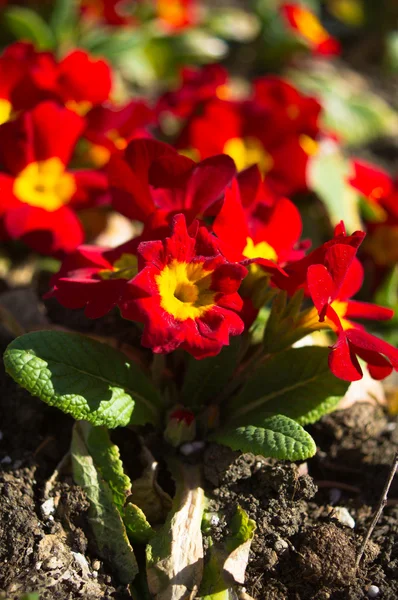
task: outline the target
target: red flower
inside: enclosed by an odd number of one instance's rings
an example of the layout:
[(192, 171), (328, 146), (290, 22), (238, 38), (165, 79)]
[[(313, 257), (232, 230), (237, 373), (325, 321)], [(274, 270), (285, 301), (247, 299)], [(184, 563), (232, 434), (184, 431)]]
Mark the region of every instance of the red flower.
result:
[(68, 252), (77, 247), (83, 240), (83, 233), (81, 225), (73, 209), (89, 205), (102, 199), (107, 189), (107, 182), (104, 175), (95, 171), (68, 171), (66, 167), (71, 157), (75, 145), (85, 126), (84, 120), (75, 113), (50, 102), (45, 102), (30, 111), (24, 113), (14, 121), (3, 124), (0, 128), (0, 162), (3, 166), (3, 171), (0, 175), (1, 202), (0, 215), (4, 229), (10, 238), (17, 239), (22, 238), (33, 248), (43, 253)]
[(252, 95), (248, 100), (240, 101), (223, 100), (218, 98), (208, 99), (194, 109), (184, 126), (176, 143), (177, 148), (184, 149), (202, 159), (218, 153), (229, 154), (234, 160), (239, 171), (257, 163), (273, 188), (281, 194), (288, 194), (307, 189), (306, 174), (308, 160), (317, 150), (316, 137), (319, 133), (318, 119), (321, 105), (314, 99), (302, 96), (295, 88), (283, 80), (273, 77), (269, 77), (256, 81)]
[(155, 0), (156, 12), (157, 16), (168, 29), (175, 30), (186, 28), (188, 26), (196, 25), (198, 22), (197, 0)]
[(236, 172), (233, 162), (228, 156), (214, 156), (197, 164), (189, 158), (180, 155), (176, 150), (164, 143), (148, 139), (131, 140), (123, 156), (113, 155), (109, 164), (109, 177), (113, 199), (113, 207), (129, 218), (141, 221), (152, 229), (168, 226), (170, 217), (177, 213), (184, 213), (189, 221), (208, 210), (222, 195), (226, 187), (231, 181)]
[(309, 267), (315, 264), (322, 264), (326, 266), (334, 282), (336, 291), (338, 291), (346, 276), (346, 273), (356, 256), (357, 251), (365, 236), (365, 232), (357, 231), (347, 236), (343, 222), (341, 222), (335, 229), (333, 238), (301, 259), (289, 264), (284, 267), (284, 271), (287, 276), (281, 277), (277, 271), (273, 277), (273, 281), (280, 289), (284, 289), (292, 296), (299, 288), (306, 288), (307, 284), (307, 274)]
[(154, 113), (144, 101), (132, 101), (121, 108), (114, 107), (110, 105), (98, 106), (94, 107), (86, 116), (87, 124), (87, 128), (85, 132), (85, 138), (91, 142), (91, 146), (88, 152), (88, 156), (96, 166), (100, 167), (108, 162), (111, 154), (125, 149), (130, 141), (134, 138), (150, 137), (146, 127), (154, 122)]
[(151, 348), (156, 353), (168, 353), (179, 347), (186, 350), (198, 359), (218, 354), (223, 346), (229, 344), (229, 335), (240, 335), (243, 330), (243, 322), (236, 313), (242, 306), (242, 301), (237, 291), (247, 271), (242, 265), (228, 263), (218, 249), (216, 238), (209, 233), (205, 227), (198, 227), (198, 222), (194, 223), (188, 232), (183, 214), (173, 218), (172, 236), (163, 241), (142, 242), (138, 249), (140, 271), (136, 277), (128, 283), (125, 299), (120, 304), (122, 316), (128, 319), (143, 322), (145, 326), (142, 341), (143, 346)]
[(230, 260), (239, 261), (243, 258), (260, 258), (276, 264), (283, 264), (301, 257), (302, 252), (296, 250), (302, 231), (301, 215), (295, 205), (288, 199), (272, 192), (262, 178), (258, 168), (254, 166), (238, 175), (236, 184), (227, 190), (222, 206), (213, 224), (213, 230), (221, 241), (224, 255)]
[(383, 271), (380, 267), (390, 267), (398, 262), (398, 181), (394, 181), (384, 170), (362, 161), (353, 161), (354, 174), (349, 183), (361, 193), (368, 208), (365, 218), (367, 229), (367, 236), (364, 246), (366, 254), (371, 256), (379, 271)]
[(340, 43), (327, 32), (321, 24), (315, 14), (303, 5), (295, 3), (282, 4), (281, 11), (283, 16), (287, 24), (311, 50), (315, 53), (327, 56), (339, 54), (341, 50)]
[(344, 264), (342, 270), (338, 264), (332, 265), (342, 276), (342, 281), (335, 282), (329, 268), (320, 264), (311, 265), (308, 270), (307, 277), (308, 288), (315, 306), (320, 316), (320, 322), (324, 321), (337, 333), (337, 339), (329, 356), (329, 365), (331, 370), (337, 377), (349, 381), (361, 380), (363, 374), (357, 356), (367, 362), (370, 375), (376, 379), (382, 379), (389, 375), (393, 369), (398, 370), (398, 350), (389, 344), (366, 332), (363, 327), (351, 320), (352, 318), (382, 320), (390, 319), (393, 315), (393, 310), (386, 308), (349, 299), (359, 291), (363, 281), (363, 269), (359, 262), (355, 259), (348, 268)]
[(51, 290), (46, 294), (45, 298), (55, 297), (61, 305), (71, 309), (85, 308), (86, 317), (94, 319), (101, 317), (108, 313), (121, 299), (128, 280), (133, 278), (137, 272), (137, 264), (136, 251), (140, 240), (136, 239), (114, 249), (83, 245), (66, 257), (59, 272), (51, 279)]
[(90, 108), (107, 100), (111, 89), (111, 70), (105, 61), (93, 58), (83, 50), (75, 50), (58, 62), (50, 52), (37, 52), (32, 44), (23, 42), (17, 42), (6, 48), (0, 60), (0, 71), (3, 76), (3, 98), (10, 102), (12, 108), (16, 110), (25, 110), (34, 107), (38, 102), (46, 100), (53, 100), (64, 104), (80, 113), (84, 113)]
[(135, 19), (129, 15), (129, 9), (132, 13), (132, 4), (130, 0), (81, 0), (81, 10), (84, 17), (101, 21), (109, 25), (116, 26), (131, 24), (135, 23)]
[(180, 74), (181, 80), (179, 87), (175, 90), (166, 92), (158, 101), (157, 110), (160, 113), (165, 111), (169, 111), (181, 118), (185, 118), (189, 116), (199, 104), (206, 100), (216, 97), (222, 98), (225, 91), (228, 78), (228, 73), (221, 65), (215, 64), (209, 64), (201, 68), (193, 67), (183, 67)]

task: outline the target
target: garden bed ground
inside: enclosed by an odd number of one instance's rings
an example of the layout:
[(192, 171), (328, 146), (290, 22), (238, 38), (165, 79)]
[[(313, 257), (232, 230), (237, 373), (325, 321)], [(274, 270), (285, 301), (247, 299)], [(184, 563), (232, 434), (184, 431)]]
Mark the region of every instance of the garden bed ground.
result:
[[(381, 589), (378, 598), (395, 600), (398, 596), (398, 478), (393, 482), (387, 507), (367, 548), (360, 569), (355, 572), (355, 554), (370, 522), (372, 511), (380, 495), (398, 444), (398, 428), (395, 420), (388, 419), (380, 408), (358, 403), (351, 408), (325, 417), (311, 431), (319, 449), (316, 457), (309, 461), (307, 475), (305, 467), (267, 461), (248, 455), (241, 456), (219, 446), (208, 446), (205, 456), (205, 478), (212, 509), (223, 515), (212, 531), (216, 541), (228, 532), (227, 523), (236, 505), (240, 504), (257, 523), (257, 531), (252, 547), (245, 585), (247, 593), (257, 600), (314, 600), (367, 598), (370, 584)], [(1, 366), (0, 390), (0, 591), (5, 599), (18, 599), (24, 591), (39, 591), (41, 599), (121, 599), (130, 597), (125, 587), (118, 585), (108, 567), (96, 554), (85, 519), (88, 503), (82, 492), (66, 474), (48, 490), (46, 484), (69, 447), (72, 420), (31, 397), (8, 377)], [(43, 317), (81, 330), (93, 327), (80, 313), (56, 312), (52, 303)], [(13, 338), (0, 326), (0, 351)], [(348, 515), (338, 507), (346, 508), (355, 522), (354, 530), (342, 522)], [(95, 325), (109, 331), (109, 322)], [(25, 305), (24, 318), (32, 320)], [(55, 498), (55, 510), (47, 497)], [(37, 302), (30, 307), (37, 312)], [(124, 443), (123, 452), (129, 452)]]

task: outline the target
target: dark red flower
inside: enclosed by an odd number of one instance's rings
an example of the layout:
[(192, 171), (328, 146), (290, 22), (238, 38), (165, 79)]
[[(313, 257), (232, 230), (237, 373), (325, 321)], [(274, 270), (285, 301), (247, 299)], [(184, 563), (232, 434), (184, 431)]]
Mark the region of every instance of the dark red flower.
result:
[(129, 218), (141, 221), (152, 228), (168, 226), (171, 216), (177, 213), (184, 213), (189, 222), (209, 209), (222, 195), (236, 173), (233, 161), (227, 156), (214, 156), (197, 164), (189, 158), (180, 155), (176, 150), (164, 143), (148, 139), (139, 139), (131, 141), (123, 155), (115, 155), (111, 158), (108, 169), (114, 208)]
[(247, 271), (242, 265), (229, 263), (219, 251), (216, 238), (204, 227), (198, 227), (197, 221), (192, 225), (188, 233), (184, 215), (176, 215), (173, 220), (172, 235), (163, 241), (142, 242), (138, 249), (140, 271), (135, 278), (128, 283), (125, 297), (120, 306), (123, 317), (144, 323), (142, 344), (157, 353), (168, 353), (179, 347), (186, 350), (198, 359), (218, 354), (223, 346), (229, 344), (230, 335), (239, 335), (243, 330), (243, 323), (237, 313), (242, 307), (242, 301), (237, 291)]
[(155, 118), (154, 111), (148, 106), (146, 102), (134, 100), (120, 108), (109, 105), (96, 106), (86, 115), (87, 127), (85, 133), (85, 137), (91, 144), (88, 153), (88, 157), (96, 166), (100, 167), (108, 162), (111, 154), (125, 149), (130, 141), (134, 138), (139, 138), (150, 137), (146, 127), (154, 123)]
[(85, 308), (86, 316), (93, 319), (101, 317), (108, 313), (121, 299), (128, 280), (133, 278), (138, 273), (136, 251), (140, 240), (136, 239), (113, 249), (93, 246), (83, 245), (64, 259), (61, 269), (51, 280), (51, 290), (46, 294), (45, 298), (55, 297), (61, 305), (71, 309)]

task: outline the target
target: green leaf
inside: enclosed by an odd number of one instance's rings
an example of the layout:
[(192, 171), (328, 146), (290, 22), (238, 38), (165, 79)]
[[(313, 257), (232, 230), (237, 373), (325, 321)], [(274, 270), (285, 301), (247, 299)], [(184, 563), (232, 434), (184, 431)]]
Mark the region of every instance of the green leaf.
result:
[(129, 539), (135, 543), (140, 543), (144, 544), (148, 543), (155, 533), (154, 529), (150, 525), (143, 511), (137, 506), (129, 502), (125, 507), (124, 512), (124, 521), (127, 531)]
[(240, 424), (260, 424), (262, 419), (273, 413), (286, 415), (303, 425), (317, 421), (322, 415), (328, 413), (335, 407), (339, 400), (347, 391), (349, 383), (336, 378), (331, 372), (328, 365), (329, 348), (310, 346), (299, 348), (290, 348), (271, 357), (253, 373), (242, 389), (240, 393), (227, 404), (226, 411), (227, 418)]
[(86, 420), (95, 425), (104, 425), (109, 428), (134, 424), (156, 423), (159, 418), (159, 409), (161, 401), (156, 390), (137, 365), (127, 361), (125, 355), (109, 346), (81, 335), (54, 331), (40, 331), (27, 334), (16, 339), (7, 347), (4, 357), (6, 371), (23, 387), (33, 395), (73, 416), (77, 420)]
[(88, 513), (88, 519), (93, 531), (100, 555), (109, 560), (121, 583), (126, 584), (131, 583), (138, 572), (138, 568), (132, 547), (129, 542), (121, 516), (114, 502), (112, 491), (101, 475), (87, 446), (85, 426), (77, 422), (73, 431), (71, 450), (73, 473), (74, 481), (83, 488), (90, 502), (90, 507)]
[(132, 486), (130, 478), (125, 474), (118, 447), (111, 442), (107, 429), (103, 427), (94, 427), (83, 421), (80, 425), (80, 430), (84, 438), (88, 450), (93, 459), (96, 468), (99, 474), (109, 487), (112, 494), (113, 501), (123, 520), (127, 531), (127, 534), (131, 542), (146, 543), (154, 532), (149, 524), (143, 511), (135, 505), (130, 503), (125, 504), (132, 492), (131, 488)]
[(78, 24), (78, 4), (76, 0), (55, 0), (50, 20), (50, 26), (59, 44), (61, 42), (71, 34)]
[(50, 28), (38, 13), (28, 8), (17, 6), (10, 6), (4, 13), (3, 17), (5, 24), (17, 39), (21, 39), (28, 40), (34, 43), (39, 50), (44, 50), (53, 49), (55, 45), (55, 40)]
[(348, 180), (350, 173), (350, 169), (349, 162), (342, 156), (338, 150), (334, 150), (330, 152), (322, 151), (321, 145), (321, 151), (309, 161), (308, 174), (308, 186), (318, 195), (325, 205), (332, 223), (334, 225), (343, 220), (348, 230), (353, 231), (361, 228), (361, 222), (359, 214), (359, 204), (357, 192), (349, 185)]
[(117, 446), (111, 442), (108, 432), (105, 427), (93, 427), (86, 423), (81, 423), (80, 428), (85, 438), (86, 445), (101, 476), (109, 487), (112, 493), (114, 504), (122, 515), (127, 496), (130, 494), (131, 486), (131, 482), (128, 476), (124, 472), (119, 450)]
[(256, 527), (255, 521), (249, 518), (246, 512), (239, 505), (231, 522), (231, 532), (222, 546), (213, 545), (209, 537), (209, 557), (205, 565), (203, 577), (199, 595), (202, 600), (230, 600), (238, 597), (235, 593), (237, 583), (243, 584), (245, 580), (245, 573), (249, 556), (251, 542), (253, 538)]
[(185, 406), (196, 407), (203, 406), (208, 400), (214, 400), (217, 396), (224, 388), (232, 376), (237, 364), (240, 351), (240, 340), (236, 338), (231, 340), (230, 346), (225, 346), (217, 356), (201, 360), (197, 360), (189, 355), (187, 370), (185, 374), (183, 387), (181, 393), (181, 401)]
[(232, 449), (278, 459), (291, 460), (304, 460), (314, 455), (316, 451), (316, 446), (311, 436), (295, 421), (283, 415), (275, 415), (264, 420), (261, 427), (250, 425), (228, 430), (229, 429), (222, 430), (212, 435), (211, 439)]

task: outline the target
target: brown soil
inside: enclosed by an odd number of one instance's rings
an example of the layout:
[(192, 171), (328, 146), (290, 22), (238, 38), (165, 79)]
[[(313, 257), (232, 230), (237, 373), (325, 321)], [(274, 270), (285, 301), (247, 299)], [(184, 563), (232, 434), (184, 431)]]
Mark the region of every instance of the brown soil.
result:
[[(380, 591), (376, 598), (392, 600), (398, 599), (398, 480), (394, 480), (389, 497), (389, 503), (367, 547), (359, 569), (355, 569), (356, 554), (371, 520), (372, 509), (380, 497), (398, 442), (398, 429), (395, 421), (388, 421), (381, 410), (368, 404), (357, 403), (352, 408), (329, 415), (313, 428), (312, 433), (318, 445), (318, 453), (308, 464), (308, 475), (302, 467), (282, 462), (268, 461), (249, 454), (241, 456), (215, 444), (206, 450), (205, 477), (212, 488), (210, 509), (223, 515), (214, 530), (215, 539), (222, 539), (228, 532), (228, 523), (238, 504), (242, 506), (257, 523), (257, 530), (252, 545), (245, 586), (248, 593), (257, 600), (357, 600), (368, 597), (369, 585), (377, 586)], [(346, 509), (355, 522), (353, 529), (341, 522), (341, 507)]]
[[(220, 522), (213, 529), (214, 540), (221, 540), (228, 532), (228, 522), (238, 503), (257, 521), (257, 532), (253, 541), (245, 586), (247, 593), (257, 600), (357, 600), (368, 597), (368, 586), (373, 585), (380, 587), (379, 599), (392, 600), (398, 598), (398, 479), (393, 483), (387, 507), (366, 550), (360, 569), (355, 572), (355, 556), (380, 494), (398, 443), (398, 428), (395, 421), (389, 421), (381, 410), (367, 405), (356, 404), (350, 409), (326, 417), (311, 430), (320, 450), (308, 464), (308, 475), (303, 467), (247, 455), (240, 456), (220, 446), (210, 444), (205, 453), (205, 478), (212, 509), (220, 514)], [(56, 600), (129, 598), (130, 594), (113, 576), (109, 566), (99, 558), (85, 520), (88, 503), (83, 493), (66, 474), (48, 490), (46, 484), (69, 448), (72, 420), (35, 399), (16, 385), (0, 368), (0, 590), (0, 598), (18, 600), (23, 592), (34, 591), (41, 593), (39, 598)], [(79, 312), (64, 311), (51, 304), (41, 314), (53, 322), (81, 330), (92, 331), (94, 326)], [(102, 335), (119, 333), (118, 325), (109, 318), (95, 324), (95, 331)], [(337, 507), (345, 507), (356, 522), (352, 529), (339, 522)], [(115, 436), (122, 445), (122, 455), (133, 456), (127, 437), (120, 430)], [(11, 335), (0, 325), (0, 352), (12, 340)], [(48, 510), (47, 498), (54, 498), (54, 511)], [(127, 468), (135, 469), (127, 460)]]

